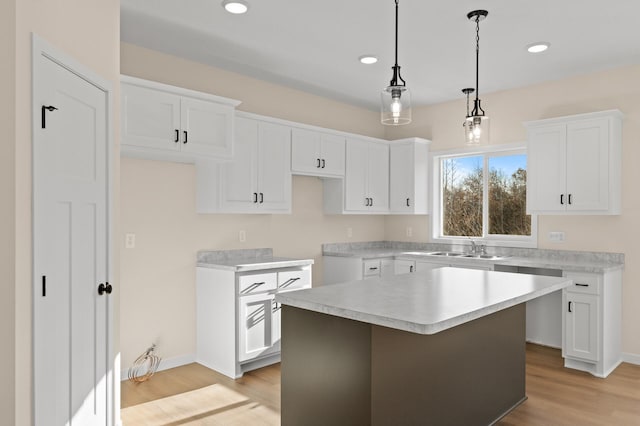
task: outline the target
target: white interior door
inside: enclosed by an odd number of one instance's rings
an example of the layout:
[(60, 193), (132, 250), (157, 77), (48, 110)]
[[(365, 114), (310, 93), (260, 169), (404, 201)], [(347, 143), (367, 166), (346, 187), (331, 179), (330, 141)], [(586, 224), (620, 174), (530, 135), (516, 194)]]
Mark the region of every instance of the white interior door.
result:
[(34, 74), (34, 114), (40, 114), (40, 105), (56, 107), (56, 111), (43, 110), (45, 129), (38, 123), (34, 125), (33, 161), (34, 291), (34, 376), (35, 425), (106, 425), (108, 418), (108, 294), (98, 295), (98, 284), (106, 285), (108, 277), (108, 172), (107, 93), (44, 56), (34, 58), (38, 72)]

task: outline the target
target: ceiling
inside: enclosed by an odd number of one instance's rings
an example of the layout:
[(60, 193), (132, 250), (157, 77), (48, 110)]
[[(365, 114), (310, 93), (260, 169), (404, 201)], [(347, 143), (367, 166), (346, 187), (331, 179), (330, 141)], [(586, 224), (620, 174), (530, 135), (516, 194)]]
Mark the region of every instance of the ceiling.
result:
[[(220, 0), (121, 0), (121, 37), (123, 41), (374, 110), (379, 108), (380, 91), (390, 83), (394, 58), (394, 0), (249, 0), (250, 11), (243, 15), (232, 15), (224, 11)], [(490, 14), (480, 25), (480, 94), (513, 88), (614, 67), (640, 63), (640, 40), (637, 21), (640, 14), (640, 0), (536, 0), (399, 0), (399, 65), (412, 95), (414, 107), (463, 98), (461, 88), (475, 86), (475, 23), (465, 18), (468, 11), (485, 8)], [(538, 41), (551, 42), (550, 50), (536, 55), (528, 53), (525, 46)], [(374, 54), (380, 59), (375, 65), (362, 65), (357, 58), (364, 54)]]

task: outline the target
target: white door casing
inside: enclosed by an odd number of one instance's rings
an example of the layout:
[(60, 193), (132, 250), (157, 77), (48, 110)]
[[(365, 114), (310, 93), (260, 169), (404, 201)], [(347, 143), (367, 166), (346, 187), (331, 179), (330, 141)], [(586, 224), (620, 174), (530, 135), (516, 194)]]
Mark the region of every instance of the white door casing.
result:
[[(99, 87), (76, 72), (75, 62), (65, 60), (44, 42), (34, 35), (33, 140), (33, 220), (34, 398), (34, 424), (105, 425), (114, 424), (113, 361), (109, 353), (110, 335), (108, 294), (98, 295), (98, 284), (106, 285), (109, 279), (110, 240), (109, 235), (109, 159), (110, 123), (109, 116), (110, 92), (104, 83)], [(41, 106), (51, 106), (58, 109), (42, 110)], [(42, 116), (46, 122), (42, 129)]]

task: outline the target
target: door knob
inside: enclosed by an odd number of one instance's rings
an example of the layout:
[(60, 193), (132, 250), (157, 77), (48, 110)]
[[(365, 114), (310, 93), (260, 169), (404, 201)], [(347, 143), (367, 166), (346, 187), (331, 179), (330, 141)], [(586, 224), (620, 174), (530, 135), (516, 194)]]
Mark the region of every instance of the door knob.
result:
[(113, 289), (112, 285), (107, 282), (106, 285), (102, 283), (99, 284), (98, 289), (98, 293), (99, 295), (103, 295), (104, 293), (111, 294)]

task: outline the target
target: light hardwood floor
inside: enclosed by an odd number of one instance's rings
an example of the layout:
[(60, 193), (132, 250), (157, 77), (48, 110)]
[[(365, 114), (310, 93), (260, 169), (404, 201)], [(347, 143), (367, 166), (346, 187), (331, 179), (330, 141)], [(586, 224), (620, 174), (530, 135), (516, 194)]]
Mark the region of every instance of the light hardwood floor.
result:
[[(150, 425), (176, 426), (181, 425), (280, 425), (280, 365), (269, 366), (246, 374), (242, 378), (234, 381), (196, 363), (160, 372), (147, 382), (136, 384), (126, 381), (122, 382), (122, 419), (125, 426)], [(618, 425), (640, 425), (640, 366), (623, 364), (606, 379), (598, 379), (587, 373), (563, 368), (563, 362), (559, 350), (533, 345), (527, 345), (527, 390), (528, 400), (499, 422), (500, 426), (521, 425), (585, 426)]]

